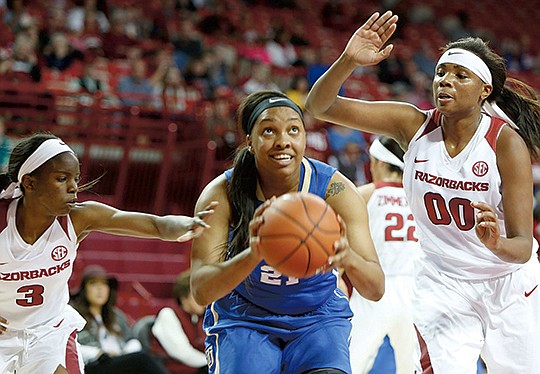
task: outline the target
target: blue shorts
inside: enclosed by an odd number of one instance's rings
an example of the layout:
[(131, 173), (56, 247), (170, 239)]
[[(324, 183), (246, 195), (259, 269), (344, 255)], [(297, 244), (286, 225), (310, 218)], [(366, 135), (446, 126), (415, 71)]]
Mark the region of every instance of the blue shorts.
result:
[(210, 305), (207, 309), (204, 321), (204, 327), (207, 334), (205, 345), (210, 374), (249, 374), (262, 371), (266, 374), (299, 374), (310, 369), (323, 368), (334, 368), (350, 374), (349, 345), (352, 315), (347, 297), (340, 290), (336, 290), (333, 294), (322, 306), (310, 312), (298, 316), (273, 314), (256, 306), (234, 292)]

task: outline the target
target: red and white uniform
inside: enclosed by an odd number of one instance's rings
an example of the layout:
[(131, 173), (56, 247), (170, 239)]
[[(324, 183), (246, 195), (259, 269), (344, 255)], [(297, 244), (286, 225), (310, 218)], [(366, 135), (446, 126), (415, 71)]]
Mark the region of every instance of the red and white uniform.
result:
[(499, 220), (501, 235), (506, 236), (502, 208), (501, 179), (497, 168), (496, 143), (504, 122), (484, 115), (475, 134), (464, 149), (456, 157), (451, 157), (446, 150), (441, 125), (441, 114), (436, 110), (427, 111), (428, 117), (411, 141), (404, 157), (405, 165), (403, 181), (410, 206), (416, 221), (421, 246), (425, 253), (425, 260), (422, 264), (415, 291), (414, 310), (415, 323), (426, 345), (435, 373), (476, 373), (476, 362), (481, 352), (490, 373), (538, 373), (540, 348), (535, 342), (540, 334), (537, 323), (540, 292), (529, 293), (538, 283), (538, 262), (533, 259), (526, 265), (509, 263), (500, 259), (481, 243), (475, 232), (475, 210), (469, 205), (473, 201), (482, 201), (492, 205)]
[[(16, 226), (16, 213), (18, 198), (9, 204), (6, 217), (7, 225), (2, 227), (0, 234), (1, 249), (0, 254), (0, 315), (9, 321), (8, 330), (5, 335), (0, 337), (0, 373), (10, 373), (17, 369), (17, 373), (44, 372), (52, 372), (60, 364), (66, 367), (66, 351), (60, 358), (50, 359), (58, 352), (63, 351), (50, 347), (71, 344), (76, 330), (81, 330), (86, 321), (68, 305), (69, 298), (68, 281), (72, 271), (78, 245), (77, 238), (69, 217), (63, 217), (65, 226), (56, 219), (34, 244), (28, 244), (21, 237)], [(46, 351), (41, 352), (39, 348), (45, 344), (49, 344)], [(2, 214), (6, 212), (5, 208), (0, 210)]]
[(415, 271), (415, 265), (421, 253), (415, 234), (415, 223), (401, 183), (389, 182), (376, 182), (374, 190), (367, 203), (370, 231), (386, 279), (385, 294), (378, 302), (366, 300), (354, 288), (350, 300), (351, 309), (354, 313), (350, 347), (353, 374), (367, 373), (371, 368), (384, 337), (388, 335), (394, 349), (397, 373), (409, 374), (414, 372), (414, 364), (413, 360), (416, 335), (413, 324), (411, 302)]

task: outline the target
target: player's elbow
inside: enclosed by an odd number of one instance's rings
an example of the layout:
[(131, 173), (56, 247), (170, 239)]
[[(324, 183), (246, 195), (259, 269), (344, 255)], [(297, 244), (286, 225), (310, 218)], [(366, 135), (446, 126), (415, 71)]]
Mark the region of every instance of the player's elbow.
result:
[(309, 95), (308, 96), (305, 103), (305, 110), (315, 118), (319, 119), (324, 113), (324, 111), (321, 106), (315, 105)]
[(385, 290), (385, 277), (383, 272), (381, 268), (380, 272), (377, 272), (377, 276), (375, 276), (367, 287), (365, 287), (365, 291), (362, 296), (372, 301), (378, 301), (384, 296)]
[(372, 301), (378, 301), (384, 296), (385, 290), (385, 284), (384, 280), (380, 282), (371, 289), (367, 298)]

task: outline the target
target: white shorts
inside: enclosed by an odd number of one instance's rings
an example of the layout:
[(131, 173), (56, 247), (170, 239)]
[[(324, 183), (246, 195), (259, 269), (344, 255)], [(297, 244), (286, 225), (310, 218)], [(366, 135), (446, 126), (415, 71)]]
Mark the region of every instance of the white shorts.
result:
[(53, 374), (59, 365), (68, 369), (70, 374), (79, 374), (84, 372), (84, 367), (76, 339), (76, 332), (84, 327), (85, 321), (74, 309), (68, 306), (65, 312), (41, 326), (22, 330), (9, 330), (9, 326), (4, 335), (0, 336), (0, 374), (37, 374)]
[(413, 324), (412, 315), (412, 302), (411, 304), (413, 281), (412, 277), (402, 276), (386, 277), (385, 293), (381, 300), (375, 302), (364, 299), (357, 291), (353, 291), (350, 301), (350, 305), (353, 312), (350, 352), (351, 365), (353, 374), (361, 374), (368, 373), (372, 367), (380, 346), (383, 342), (384, 337), (388, 335), (394, 351), (397, 374), (410, 374), (414, 372), (414, 358), (416, 335)]
[[(421, 337), (420, 342), (429, 357), (424, 354), (424, 359), (428, 358), (435, 374), (475, 374), (477, 369), (477, 361), (480, 355), (486, 364), (489, 374), (538, 374), (540, 369), (540, 264), (535, 260), (530, 261), (517, 271), (503, 276), (486, 280), (463, 280), (453, 278), (438, 272), (427, 263), (420, 271), (415, 288), (414, 310), (414, 321)], [(429, 363), (424, 360), (422, 367), (425, 371)]]

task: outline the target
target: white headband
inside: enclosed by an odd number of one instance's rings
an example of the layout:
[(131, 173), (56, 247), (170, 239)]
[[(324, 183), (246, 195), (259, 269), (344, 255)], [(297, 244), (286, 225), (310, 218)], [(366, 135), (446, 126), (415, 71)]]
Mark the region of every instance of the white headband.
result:
[(452, 48), (444, 52), (437, 63), (437, 67), (441, 64), (455, 64), (464, 67), (472, 72), (480, 78), (485, 84), (492, 84), (492, 75), (486, 63), (478, 56), (470, 51), (458, 48)]
[(369, 154), (375, 158), (381, 161), (399, 167), (402, 171), (404, 168), (404, 162), (402, 161), (394, 154), (383, 145), (377, 137), (371, 145), (369, 149)]
[[(492, 75), (486, 63), (479, 57), (475, 54), (467, 50), (458, 48), (451, 48), (442, 55), (437, 63), (437, 67), (441, 64), (456, 64), (465, 67), (479, 77), (484, 83), (492, 85)], [(483, 105), (482, 108), (486, 113), (493, 117), (501, 119), (507, 123), (513, 128), (518, 129), (518, 127), (508, 115), (494, 102), (491, 103), (486, 100)]]
[(45, 140), (24, 162), (18, 173), (18, 181), (12, 183), (0, 194), (0, 198), (15, 198), (22, 195), (22, 192), (19, 187), (23, 176), (31, 173), (37, 169), (49, 160), (61, 153), (68, 152), (75, 152), (61, 140), (56, 138)]

